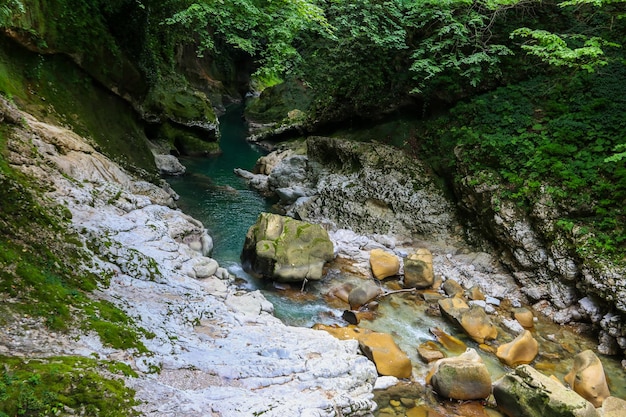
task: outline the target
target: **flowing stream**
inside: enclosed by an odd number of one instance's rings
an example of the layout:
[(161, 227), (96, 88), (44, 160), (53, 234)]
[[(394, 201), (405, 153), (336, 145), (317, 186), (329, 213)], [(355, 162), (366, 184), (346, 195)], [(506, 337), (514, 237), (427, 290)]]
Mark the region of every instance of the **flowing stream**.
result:
[[(248, 189), (246, 182), (233, 173), (234, 168), (252, 169), (257, 159), (264, 154), (263, 150), (246, 142), (246, 128), (241, 115), (241, 107), (233, 107), (220, 119), (222, 136), (220, 144), (224, 153), (218, 157), (208, 158), (189, 158), (180, 160), (187, 168), (187, 175), (167, 180), (180, 196), (179, 206), (182, 210), (203, 222), (214, 241), (213, 257), (233, 274), (244, 280), (244, 286), (251, 289), (260, 289), (275, 306), (275, 315), (289, 325), (309, 327), (316, 323), (331, 324), (335, 323), (346, 324), (341, 317), (343, 309), (326, 304), (321, 293), (321, 286), (330, 284), (308, 283), (306, 292), (302, 292), (297, 288), (278, 288), (256, 281), (242, 270), (239, 259), (246, 233), (261, 211), (271, 211), (271, 203), (255, 192)], [(429, 329), (437, 327), (457, 337), (480, 352), (479, 346), (440, 317), (434, 317), (425, 313), (426, 305), (415, 297), (385, 297), (380, 306), (376, 319), (371, 321), (363, 320), (360, 326), (393, 334), (399, 346), (407, 353), (414, 365), (414, 377), (422, 384), (428, 367), (422, 364), (415, 349), (419, 344), (434, 339)], [(540, 356), (533, 365), (547, 374), (553, 373), (560, 378), (570, 369), (573, 355), (585, 349), (594, 349), (595, 343), (591, 339), (583, 337), (565, 327), (541, 321), (537, 325), (535, 335), (540, 344)], [(606, 372), (611, 383), (611, 393), (621, 398), (626, 398), (626, 376), (617, 361), (606, 357), (602, 357)], [(413, 397), (419, 406), (424, 391), (413, 387), (396, 394), (392, 390), (377, 396), (377, 401), (383, 410), (399, 398)], [(488, 365), (493, 381), (508, 371), (493, 354), (480, 354)], [(359, 279), (340, 273), (335, 278), (343, 281)], [(430, 408), (431, 406), (424, 405), (424, 411)]]

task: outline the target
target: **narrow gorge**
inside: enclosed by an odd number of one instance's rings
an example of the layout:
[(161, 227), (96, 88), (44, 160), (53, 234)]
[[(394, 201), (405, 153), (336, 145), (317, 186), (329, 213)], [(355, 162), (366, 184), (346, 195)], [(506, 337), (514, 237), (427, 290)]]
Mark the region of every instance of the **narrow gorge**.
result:
[(626, 83), (626, 68), (620, 42), (626, 40), (623, 12), (612, 1), (544, 2), (505, 1), (439, 2), (316, 1), (242, 2), (122, 0), (8, 0), (0, 6), (0, 416), (246, 416), (507, 417), (562, 416), (617, 417), (626, 415), (626, 280), (624, 223), (626, 98), (614, 87)]

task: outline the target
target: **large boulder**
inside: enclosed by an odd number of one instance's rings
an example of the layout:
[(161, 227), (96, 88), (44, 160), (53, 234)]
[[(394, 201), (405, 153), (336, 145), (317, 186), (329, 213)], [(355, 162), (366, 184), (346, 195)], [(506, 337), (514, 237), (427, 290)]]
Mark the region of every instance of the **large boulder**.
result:
[(533, 337), (530, 331), (526, 330), (510, 342), (499, 346), (496, 353), (496, 356), (507, 365), (512, 367), (524, 364), (528, 364), (534, 360), (538, 353), (538, 342)]
[(601, 407), (605, 399), (611, 395), (608, 386), (603, 366), (599, 358), (590, 350), (586, 350), (575, 356), (573, 366), (570, 372), (564, 378), (573, 390), (590, 402), (596, 407)]
[(404, 261), (404, 287), (421, 289), (431, 287), (434, 282), (433, 257), (431, 252), (427, 249), (421, 248), (408, 256)]
[(334, 258), (333, 245), (326, 231), (320, 226), (296, 220), (288, 217), (267, 213), (261, 213), (256, 222), (248, 231), (241, 256), (242, 266), (248, 272), (254, 275), (271, 279), (281, 282), (297, 282), (305, 280), (318, 280), (322, 278), (324, 264)]
[(432, 385), (434, 390), (442, 397), (459, 400), (465, 400), (486, 399), (491, 393), (491, 378), (485, 363), (474, 349), (467, 349), (464, 353), (456, 357), (440, 359), (435, 363), (426, 380)]
[(512, 372), (506, 374), (493, 384), (493, 394), (500, 410), (510, 417), (543, 417), (547, 416), (570, 417), (599, 417), (598, 413), (592, 404), (573, 391), (567, 388), (557, 380), (543, 375), (528, 365), (521, 365)]

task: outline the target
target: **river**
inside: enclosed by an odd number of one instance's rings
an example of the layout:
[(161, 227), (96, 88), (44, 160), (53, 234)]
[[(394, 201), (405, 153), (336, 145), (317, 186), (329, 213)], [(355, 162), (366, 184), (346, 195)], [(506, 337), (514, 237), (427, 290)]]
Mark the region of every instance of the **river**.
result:
[[(242, 270), (239, 258), (247, 231), (262, 211), (271, 211), (271, 202), (249, 189), (245, 181), (232, 173), (235, 168), (252, 169), (257, 159), (264, 154), (264, 150), (245, 141), (246, 127), (241, 116), (241, 107), (233, 107), (220, 118), (222, 155), (210, 158), (185, 158), (180, 160), (187, 168), (187, 175), (167, 180), (180, 196), (179, 206), (182, 210), (203, 222), (214, 240), (214, 250), (212, 256), (224, 267), (241, 279), (242, 286), (251, 289), (260, 289), (268, 300), (274, 304), (275, 315), (288, 325), (309, 327), (316, 323), (332, 324), (336, 323), (345, 324), (341, 318), (342, 311), (327, 305), (320, 293), (321, 285), (330, 285), (330, 282), (308, 284), (306, 292), (278, 290), (270, 284), (257, 281)], [(381, 304), (379, 318), (371, 321), (362, 321), (361, 326), (374, 330), (392, 333), (398, 344), (409, 356), (414, 365), (414, 377), (420, 386), (428, 368), (422, 365), (416, 351), (416, 345), (433, 338), (428, 329), (437, 327), (460, 338), (470, 347), (479, 348), (476, 344), (445, 320), (425, 314), (424, 307), (403, 299), (395, 300), (387, 297)], [(585, 349), (595, 348), (592, 339), (582, 337), (566, 327), (558, 326), (541, 320), (535, 328), (543, 353), (533, 365), (561, 378), (569, 369), (573, 355)], [(626, 377), (618, 361), (603, 356), (603, 362), (611, 384), (613, 394), (622, 398), (626, 397)], [(481, 356), (487, 362), (493, 381), (508, 370), (492, 355), (481, 352)], [(414, 396), (419, 399), (425, 395), (422, 388), (409, 387), (405, 393), (397, 396)], [(377, 398), (381, 409), (387, 406), (394, 395), (392, 390)], [(356, 278), (340, 274), (339, 279), (348, 280)]]

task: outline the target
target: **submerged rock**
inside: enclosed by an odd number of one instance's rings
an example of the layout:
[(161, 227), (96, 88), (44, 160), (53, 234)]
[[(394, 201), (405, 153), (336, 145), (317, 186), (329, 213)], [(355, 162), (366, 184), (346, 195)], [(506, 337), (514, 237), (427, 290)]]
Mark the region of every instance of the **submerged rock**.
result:
[(258, 218), (256, 224), (250, 227), (246, 236), (241, 257), (243, 267), (247, 272), (281, 282), (296, 282), (306, 280), (318, 280), (322, 278), (324, 264), (334, 258), (333, 244), (330, 240), (326, 231), (320, 226), (269, 213), (262, 213)]

